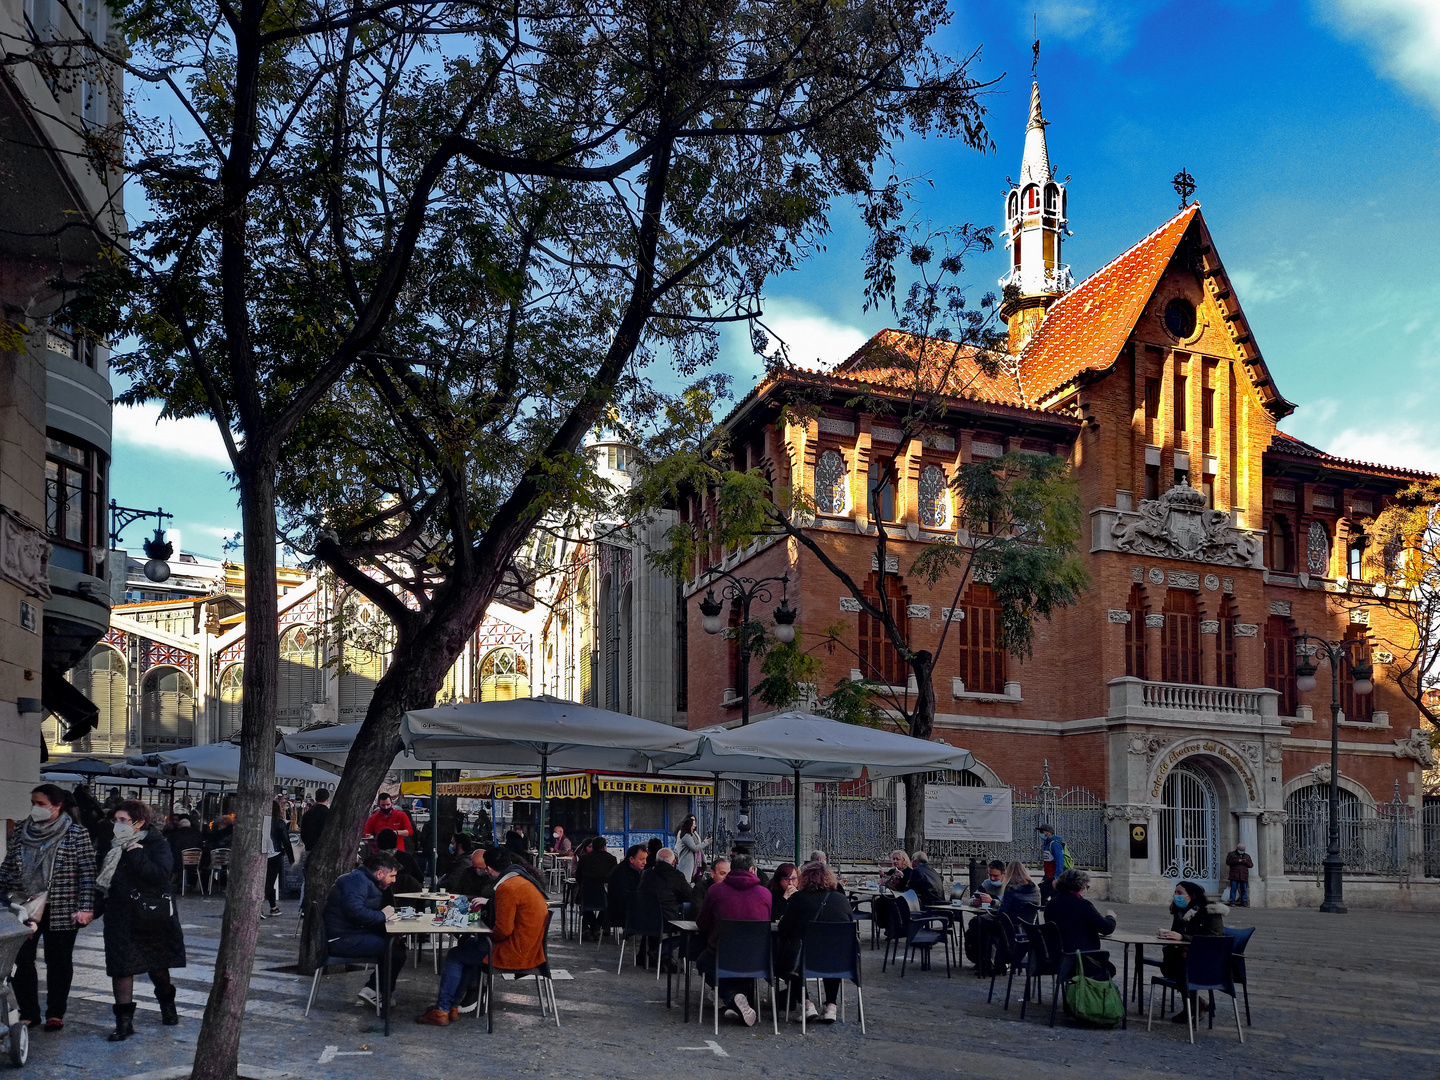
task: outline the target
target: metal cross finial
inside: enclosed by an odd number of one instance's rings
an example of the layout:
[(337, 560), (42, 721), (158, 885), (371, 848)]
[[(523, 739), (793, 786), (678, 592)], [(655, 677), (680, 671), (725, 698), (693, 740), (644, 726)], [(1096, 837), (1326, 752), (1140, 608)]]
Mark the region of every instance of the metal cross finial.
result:
[(1038, 63), (1040, 52), (1040, 41), (1038, 37), (1038, 15), (1032, 16), (1034, 20), (1034, 38), (1032, 46), (1032, 81), (1036, 78)]
[(1183, 209), (1188, 205), (1189, 199), (1196, 189), (1196, 183), (1193, 176), (1183, 168), (1173, 177), (1172, 185), (1180, 198), (1180, 208)]

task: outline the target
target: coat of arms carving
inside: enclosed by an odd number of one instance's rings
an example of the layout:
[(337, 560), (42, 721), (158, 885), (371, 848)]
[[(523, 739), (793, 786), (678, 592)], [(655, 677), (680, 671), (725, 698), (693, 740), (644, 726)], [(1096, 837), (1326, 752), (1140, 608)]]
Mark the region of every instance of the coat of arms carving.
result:
[(1255, 565), (1260, 550), (1258, 537), (1234, 527), (1227, 513), (1208, 509), (1204, 493), (1192, 488), (1183, 477), (1180, 483), (1154, 500), (1141, 500), (1137, 512), (1122, 515), (1110, 529), (1114, 549), (1131, 553), (1220, 565), (1243, 566)]

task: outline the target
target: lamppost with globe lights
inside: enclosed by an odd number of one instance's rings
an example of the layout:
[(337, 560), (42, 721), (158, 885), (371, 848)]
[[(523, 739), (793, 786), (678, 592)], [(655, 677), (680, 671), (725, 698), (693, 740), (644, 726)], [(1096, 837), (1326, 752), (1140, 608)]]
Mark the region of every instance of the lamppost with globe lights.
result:
[[(761, 578), (739, 576), (713, 568), (707, 572), (711, 582), (718, 579), (723, 582), (718, 600), (712, 583), (699, 605), (702, 616), (702, 627), (707, 634), (716, 635), (726, 629), (721, 618), (724, 601), (740, 604), (740, 619), (738, 627), (739, 692), (742, 725), (748, 725), (750, 714), (750, 691), (749, 668), (752, 652), (752, 633), (764, 634), (763, 628), (752, 629), (750, 615), (752, 602), (767, 603), (774, 597), (770, 587), (779, 583), (782, 588), (782, 603), (773, 611), (775, 639), (784, 645), (794, 642), (796, 611), (788, 605), (788, 574)], [(731, 844), (735, 851), (748, 852), (751, 843), (749, 781), (741, 780), (737, 811), (736, 834)]]
[(1333, 642), (1303, 633), (1296, 637), (1299, 660), (1296, 670), (1298, 690), (1308, 693), (1316, 688), (1317, 655), (1322, 655), (1328, 660), (1332, 675), (1330, 784), (1328, 801), (1329, 829), (1327, 854), (1324, 860), (1324, 898), (1318, 910), (1329, 913), (1345, 913), (1347, 908), (1343, 901), (1343, 862), (1340, 855), (1340, 839), (1338, 815), (1338, 751), (1340, 668), (1342, 661), (1349, 660), (1354, 694), (1368, 696), (1373, 690), (1373, 667), (1364, 653), (1362, 639), (1347, 639)]

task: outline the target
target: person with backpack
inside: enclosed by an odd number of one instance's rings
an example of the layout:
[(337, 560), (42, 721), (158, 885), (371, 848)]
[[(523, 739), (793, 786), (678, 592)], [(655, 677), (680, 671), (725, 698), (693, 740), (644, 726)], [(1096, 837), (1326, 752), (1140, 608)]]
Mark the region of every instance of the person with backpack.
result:
[(1066, 862), (1067, 856), (1064, 841), (1055, 835), (1054, 827), (1048, 823), (1043, 823), (1036, 827), (1042, 838), (1042, 879), (1040, 886), (1042, 905), (1047, 904), (1054, 894), (1055, 880), (1059, 874), (1069, 867)]

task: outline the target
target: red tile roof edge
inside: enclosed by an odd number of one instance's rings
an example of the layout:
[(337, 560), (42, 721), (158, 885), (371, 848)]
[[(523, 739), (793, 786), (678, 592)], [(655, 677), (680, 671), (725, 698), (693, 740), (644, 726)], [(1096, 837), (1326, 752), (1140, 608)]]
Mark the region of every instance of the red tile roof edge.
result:
[[(1277, 430), (1266, 453), (1283, 454), (1304, 458), (1315, 459), (1331, 464), (1336, 468), (1421, 479), (1435, 479), (1438, 474), (1421, 470), (1361, 461), (1332, 455), (1291, 435)], [(1288, 445), (1276, 446), (1281, 440)]]

